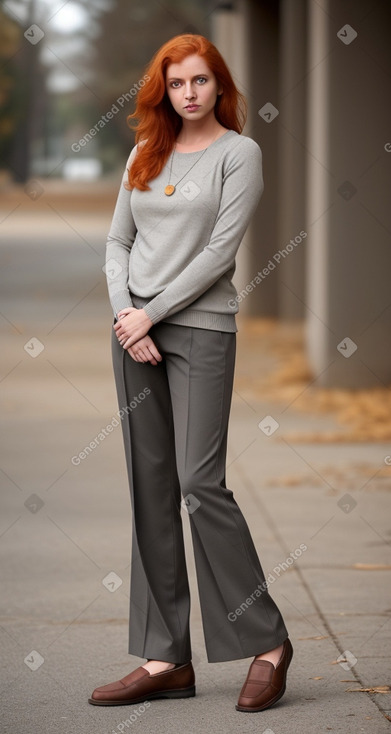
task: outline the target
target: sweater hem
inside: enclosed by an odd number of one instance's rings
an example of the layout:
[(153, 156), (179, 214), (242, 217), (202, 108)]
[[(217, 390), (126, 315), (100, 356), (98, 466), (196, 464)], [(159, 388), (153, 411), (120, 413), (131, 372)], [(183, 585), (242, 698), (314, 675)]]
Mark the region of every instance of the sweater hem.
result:
[[(236, 319), (234, 314), (223, 314), (186, 308), (170, 316), (164, 317), (160, 322), (169, 323), (186, 326), (233, 333), (238, 331), (236, 323)], [(143, 308), (148, 304), (149, 299), (139, 297), (132, 294), (133, 305), (137, 308)]]

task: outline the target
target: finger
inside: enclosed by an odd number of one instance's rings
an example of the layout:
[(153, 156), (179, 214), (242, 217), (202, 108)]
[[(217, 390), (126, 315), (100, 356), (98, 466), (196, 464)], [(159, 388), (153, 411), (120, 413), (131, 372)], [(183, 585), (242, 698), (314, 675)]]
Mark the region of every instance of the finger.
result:
[(147, 347), (149, 351), (154, 357), (156, 360), (161, 361), (162, 360), (162, 356), (159, 351), (155, 344), (149, 335), (146, 336), (147, 342)]
[(117, 333), (120, 332), (118, 333), (124, 332), (126, 328), (124, 322), (124, 318), (121, 318), (113, 327)]
[(117, 322), (119, 323), (115, 326), (118, 327), (115, 329), (118, 336), (119, 335), (124, 334), (126, 333), (126, 329), (124, 324), (120, 322)]
[(142, 351), (143, 357), (143, 361), (152, 363), (157, 364), (157, 363), (154, 357), (151, 353), (149, 349), (149, 347), (145, 347)]
[(140, 353), (136, 353), (132, 351), (132, 348), (131, 348), (127, 350), (130, 355), (134, 360), (135, 361), (141, 363), (148, 363), (148, 362), (155, 366), (158, 364), (158, 363), (152, 355), (144, 354), (146, 355), (141, 356)]
[(149, 362), (155, 365), (157, 364), (157, 363), (154, 357), (150, 352), (148, 347), (143, 348), (145, 349), (139, 349), (137, 352), (130, 348), (137, 358), (137, 361), (144, 363), (148, 363)]
[(129, 349), (127, 350), (132, 359), (137, 362), (140, 362), (140, 360), (138, 356), (132, 349)]
[(141, 360), (145, 363), (150, 363), (154, 365), (157, 365), (157, 363), (154, 357), (147, 351), (143, 353), (143, 360)]
[(127, 337), (125, 342), (123, 345), (126, 350), (130, 347), (135, 345), (145, 334), (141, 333), (137, 328), (133, 333), (132, 336), (124, 335)]
[(146, 360), (146, 357), (143, 351), (139, 349), (137, 352), (135, 352), (138, 358), (138, 361), (143, 362), (147, 361)]
[(150, 355), (144, 353), (140, 355), (140, 361), (144, 363), (148, 363), (149, 362), (151, 358)]
[(125, 330), (123, 329), (116, 331), (116, 335), (119, 341), (121, 342), (121, 341), (125, 342), (129, 337), (129, 336)]
[(154, 343), (153, 343), (148, 346), (150, 352), (156, 360), (160, 362), (162, 360), (162, 356), (158, 350)]

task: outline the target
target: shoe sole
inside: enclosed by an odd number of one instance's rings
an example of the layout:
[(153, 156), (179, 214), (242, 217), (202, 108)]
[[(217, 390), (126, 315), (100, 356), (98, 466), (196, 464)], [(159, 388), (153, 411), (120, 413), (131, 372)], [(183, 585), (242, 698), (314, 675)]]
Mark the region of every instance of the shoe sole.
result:
[[(245, 707), (237, 705), (235, 707), (237, 711), (243, 712), (247, 712), (251, 713), (253, 712), (257, 712), (268, 709), (280, 700), (284, 694), (286, 690), (286, 681), (283, 688), (273, 699), (272, 699), (263, 705), (259, 707)], [(290, 654), (287, 665), (285, 680), (286, 680), (289, 666), (293, 657), (293, 650), (290, 650)]]
[(260, 707), (254, 708), (247, 707), (243, 707), (236, 705), (235, 707), (237, 711), (246, 712), (258, 712), (264, 710), (271, 707), (281, 699), (285, 692), (287, 686), (284, 686), (283, 690), (279, 692), (279, 693), (276, 697)]
[(105, 706), (131, 705), (142, 702), (157, 699), (163, 699), (165, 698), (170, 699), (194, 697), (196, 692), (195, 686), (184, 689), (174, 689), (163, 691), (157, 691), (151, 694), (129, 700), (109, 701), (101, 701), (90, 698), (88, 700), (89, 703), (94, 705)]

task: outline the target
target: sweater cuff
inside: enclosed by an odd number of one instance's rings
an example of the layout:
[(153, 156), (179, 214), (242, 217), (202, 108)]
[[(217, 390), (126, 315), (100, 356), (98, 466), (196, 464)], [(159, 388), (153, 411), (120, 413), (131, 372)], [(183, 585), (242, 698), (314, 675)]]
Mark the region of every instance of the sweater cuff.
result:
[(154, 324), (162, 320), (167, 314), (168, 310), (164, 303), (164, 302), (160, 295), (152, 299), (147, 305), (143, 306), (143, 309), (147, 315)]
[(115, 316), (117, 317), (118, 312), (123, 309), (126, 308), (134, 307), (129, 290), (128, 289), (119, 291), (111, 296), (111, 305)]

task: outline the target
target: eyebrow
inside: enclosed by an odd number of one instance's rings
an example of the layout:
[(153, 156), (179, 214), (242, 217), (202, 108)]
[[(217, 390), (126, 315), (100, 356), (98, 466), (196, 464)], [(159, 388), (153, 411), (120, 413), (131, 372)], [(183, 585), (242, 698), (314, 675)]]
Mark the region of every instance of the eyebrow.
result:
[[(200, 77), (206, 77), (209, 75), (206, 73), (200, 73), (195, 75), (191, 78), (194, 79)], [(166, 80), (168, 81), (183, 81), (183, 79), (181, 78), (175, 77), (171, 77)]]

